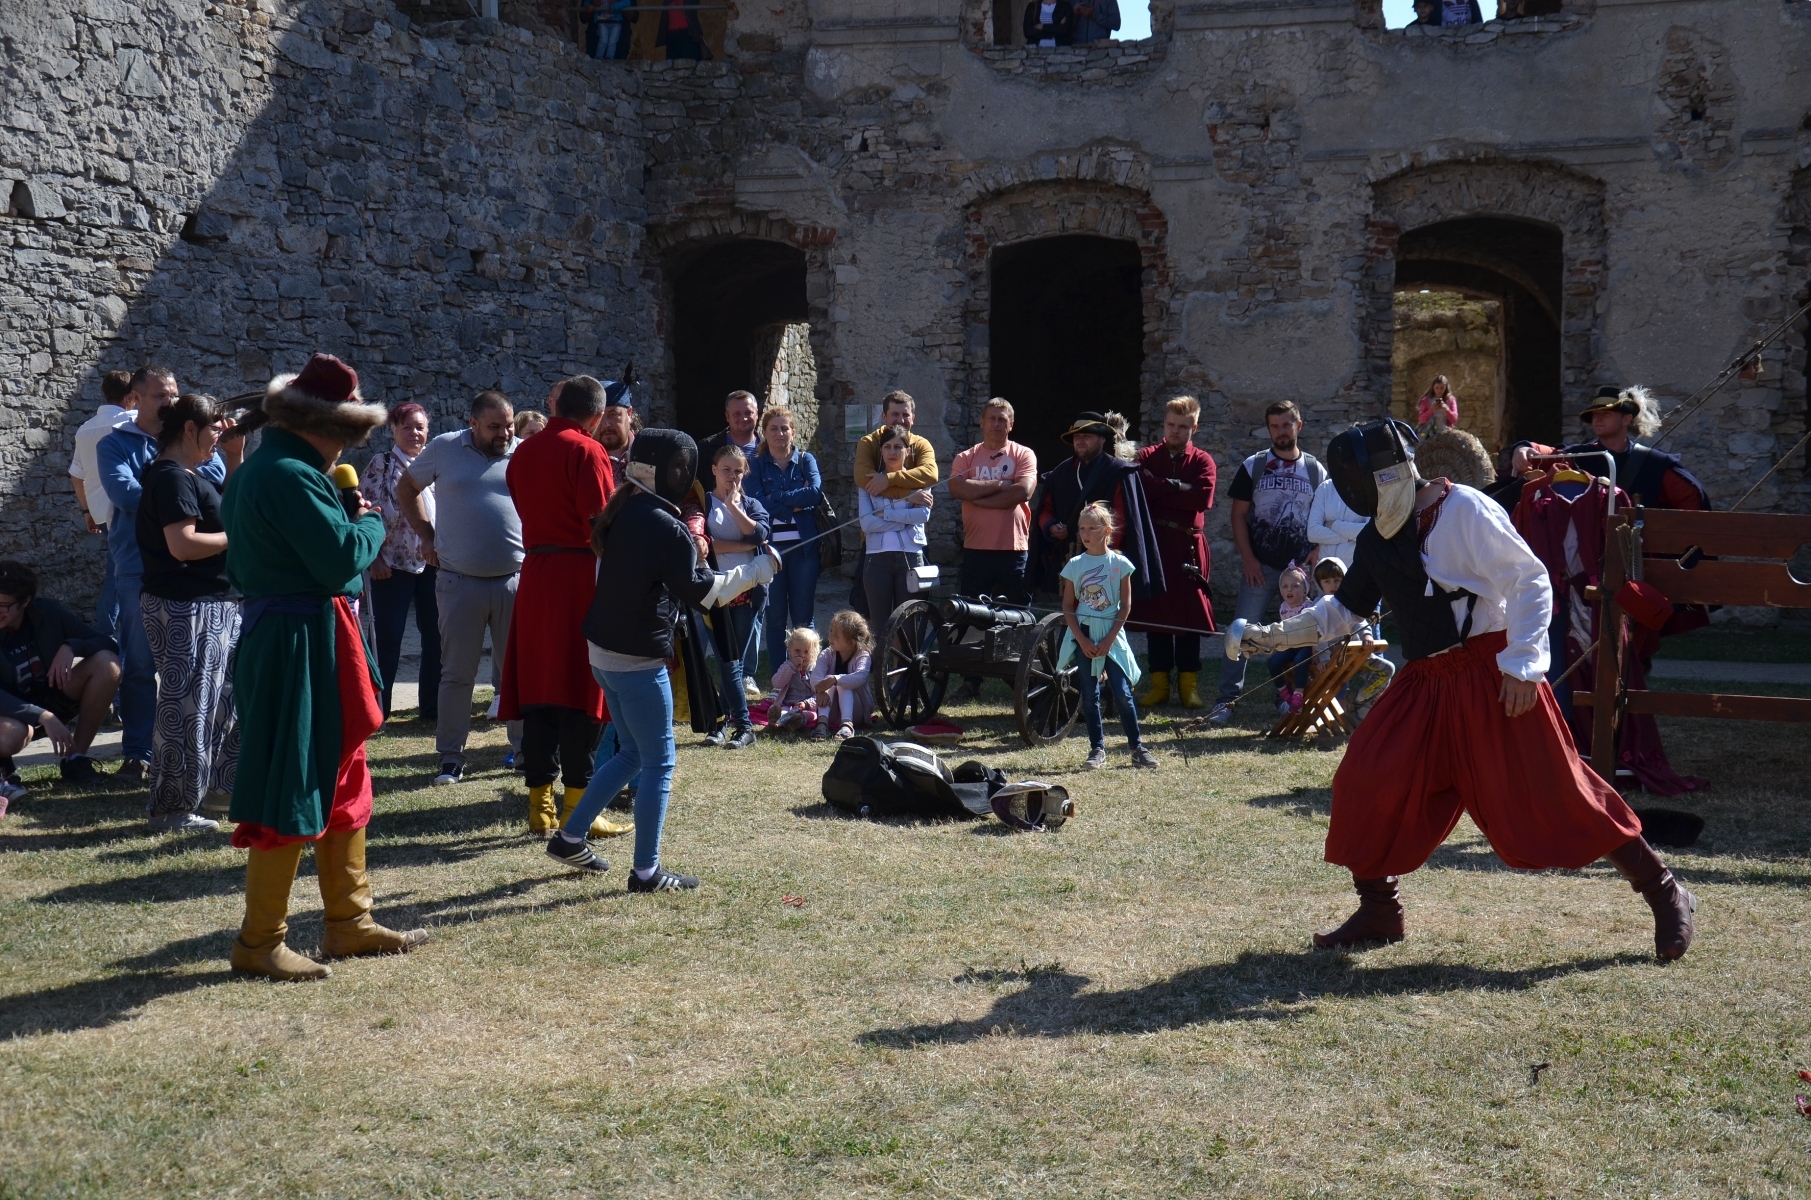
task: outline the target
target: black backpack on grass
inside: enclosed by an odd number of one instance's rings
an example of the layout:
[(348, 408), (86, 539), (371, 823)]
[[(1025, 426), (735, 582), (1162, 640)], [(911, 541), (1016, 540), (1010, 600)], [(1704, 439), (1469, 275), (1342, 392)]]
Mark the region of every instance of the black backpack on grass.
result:
[(907, 744), (896, 747), (867, 736), (856, 736), (843, 741), (822, 781), (822, 794), (829, 804), (855, 815), (876, 818), (948, 818), (971, 819), (989, 814), (985, 784), (957, 784), (947, 769), (929, 749)]

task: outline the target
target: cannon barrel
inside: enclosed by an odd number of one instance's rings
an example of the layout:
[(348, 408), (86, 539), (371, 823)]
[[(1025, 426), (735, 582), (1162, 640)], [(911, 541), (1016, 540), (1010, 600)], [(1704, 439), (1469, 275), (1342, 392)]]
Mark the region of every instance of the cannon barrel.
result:
[(940, 615), (943, 623), (977, 628), (1030, 626), (1037, 623), (1038, 617), (1028, 609), (1011, 606), (995, 605), (954, 595), (939, 602)]

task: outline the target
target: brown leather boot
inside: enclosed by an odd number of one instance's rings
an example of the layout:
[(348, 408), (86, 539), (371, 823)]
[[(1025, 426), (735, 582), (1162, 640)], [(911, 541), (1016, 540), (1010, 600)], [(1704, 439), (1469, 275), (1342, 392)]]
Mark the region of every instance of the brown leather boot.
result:
[(396, 931), (380, 925), (371, 918), (372, 895), (366, 870), (366, 834), (363, 828), (349, 831), (327, 831), (316, 844), (315, 851), (318, 879), (324, 907), (323, 956), (330, 958), (405, 953), (428, 940), (427, 930)]
[(1693, 915), (1696, 905), (1694, 895), (1681, 885), (1642, 837), (1637, 836), (1610, 853), (1607, 858), (1651, 907), (1655, 920), (1655, 942), (1657, 957), (1664, 961), (1676, 960), (1685, 954), (1693, 938)]
[(1359, 908), (1345, 923), (1334, 929), (1316, 932), (1313, 937), (1314, 946), (1324, 949), (1344, 948), (1368, 944), (1400, 942), (1404, 937), (1403, 909), (1400, 901), (1397, 876), (1363, 879), (1354, 876), (1354, 886), (1360, 898)]

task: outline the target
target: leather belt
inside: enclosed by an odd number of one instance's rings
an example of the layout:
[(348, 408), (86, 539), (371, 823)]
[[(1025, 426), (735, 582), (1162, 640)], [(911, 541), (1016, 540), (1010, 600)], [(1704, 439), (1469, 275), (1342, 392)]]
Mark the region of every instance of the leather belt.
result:
[(592, 554), (591, 547), (577, 547), (550, 545), (531, 547), (525, 553), (532, 554), (573, 553), (578, 554)]
[(1160, 526), (1187, 532), (1201, 532), (1200, 527), (1193, 524), (1189, 524), (1162, 518), (1152, 517), (1153, 523)]

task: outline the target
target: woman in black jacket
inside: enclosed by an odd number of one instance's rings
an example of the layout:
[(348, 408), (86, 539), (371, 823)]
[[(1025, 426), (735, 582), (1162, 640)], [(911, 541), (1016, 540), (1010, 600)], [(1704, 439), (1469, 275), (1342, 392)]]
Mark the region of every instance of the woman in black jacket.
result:
[(1023, 28), (1026, 46), (1043, 45), (1066, 46), (1072, 44), (1073, 26), (1073, 12), (1070, 0), (1029, 0), (1024, 13)]
[(548, 843), (547, 854), (570, 867), (594, 873), (609, 869), (584, 841), (592, 822), (623, 787), (639, 776), (635, 799), (635, 850), (627, 889), (634, 893), (698, 888), (699, 879), (669, 871), (659, 865), (659, 843), (676, 759), (672, 688), (665, 663), (674, 655), (675, 627), (689, 607), (710, 608), (724, 605), (749, 589), (772, 582), (779, 558), (769, 549), (729, 572), (699, 564), (694, 541), (678, 513), (694, 479), (697, 448), (690, 436), (676, 430), (646, 429), (636, 434), (624, 478), (593, 526), (592, 544), (599, 561), (597, 590), (583, 626), (593, 672), (604, 692), (621, 749), (595, 771), (582, 799)]

